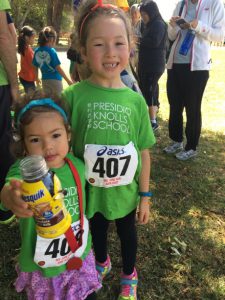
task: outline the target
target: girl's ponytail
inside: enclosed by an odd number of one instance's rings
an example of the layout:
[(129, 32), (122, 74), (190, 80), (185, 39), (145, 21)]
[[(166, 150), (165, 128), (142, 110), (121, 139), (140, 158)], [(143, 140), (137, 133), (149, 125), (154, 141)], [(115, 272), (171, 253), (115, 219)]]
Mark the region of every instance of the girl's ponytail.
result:
[(41, 46), (45, 46), (52, 38), (55, 41), (57, 37), (57, 34), (53, 27), (49, 26), (45, 27), (39, 34), (38, 41), (38, 45)]

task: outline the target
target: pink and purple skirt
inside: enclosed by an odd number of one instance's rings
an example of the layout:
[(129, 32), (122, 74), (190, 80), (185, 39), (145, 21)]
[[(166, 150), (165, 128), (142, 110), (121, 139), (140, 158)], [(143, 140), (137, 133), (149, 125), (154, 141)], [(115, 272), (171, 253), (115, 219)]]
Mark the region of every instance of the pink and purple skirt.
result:
[(43, 277), (40, 271), (30, 272), (21, 272), (17, 266), (18, 277), (14, 285), (15, 285), (16, 291), (19, 292), (26, 291), (28, 300), (82, 300), (86, 299), (88, 295), (101, 288), (101, 285), (98, 279), (98, 275), (95, 266), (95, 260), (94, 256), (92, 252), (90, 252), (83, 262), (82, 267), (78, 270), (66, 271), (55, 277), (49, 278)]

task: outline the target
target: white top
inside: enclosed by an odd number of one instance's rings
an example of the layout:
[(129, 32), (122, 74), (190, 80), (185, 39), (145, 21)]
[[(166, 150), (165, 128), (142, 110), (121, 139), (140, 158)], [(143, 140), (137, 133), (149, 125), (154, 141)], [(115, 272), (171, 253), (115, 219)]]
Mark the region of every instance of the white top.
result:
[[(196, 28), (195, 27), (196, 36), (192, 45), (191, 54), (191, 58), (190, 62), (192, 71), (199, 70), (209, 70), (211, 65), (210, 50), (210, 42), (219, 42), (224, 41), (225, 33), (225, 15), (224, 6), (222, 0), (199, 0), (196, 9), (196, 19), (198, 19), (198, 24)], [(167, 69), (172, 69), (174, 61), (174, 54), (176, 50), (177, 44), (181, 37), (181, 29), (177, 26), (173, 27), (169, 25), (168, 28), (168, 33), (170, 40), (176, 41), (173, 43), (167, 64)], [(186, 17), (188, 8), (188, 0), (185, 0), (185, 5), (182, 12), (181, 17), (184, 18)], [(178, 16), (180, 7), (182, 1), (179, 1), (173, 13), (173, 16)]]

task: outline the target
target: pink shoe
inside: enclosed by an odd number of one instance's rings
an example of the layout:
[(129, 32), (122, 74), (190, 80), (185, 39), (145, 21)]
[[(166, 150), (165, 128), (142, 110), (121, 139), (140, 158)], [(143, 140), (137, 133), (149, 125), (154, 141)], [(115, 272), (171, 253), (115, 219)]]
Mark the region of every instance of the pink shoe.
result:
[(137, 288), (138, 278), (137, 273), (135, 268), (134, 271), (131, 275), (126, 275), (122, 274), (121, 279), (121, 292), (118, 298), (118, 300), (137, 300)]
[(104, 263), (100, 263), (96, 261), (96, 269), (98, 273), (100, 283), (101, 282), (102, 282), (105, 277), (110, 273), (112, 267), (111, 265), (111, 261), (109, 256), (108, 254), (107, 259)]

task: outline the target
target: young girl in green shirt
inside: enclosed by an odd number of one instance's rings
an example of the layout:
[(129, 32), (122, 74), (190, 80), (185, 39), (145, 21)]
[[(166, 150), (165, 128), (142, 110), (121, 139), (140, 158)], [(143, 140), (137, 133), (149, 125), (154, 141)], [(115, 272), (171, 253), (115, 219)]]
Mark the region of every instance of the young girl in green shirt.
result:
[(111, 264), (107, 249), (107, 234), (110, 221), (115, 221), (120, 241), (122, 261), (121, 288), (118, 300), (136, 300), (137, 278), (137, 272), (135, 268), (137, 245), (136, 227), (135, 223), (136, 209), (138, 208), (138, 220), (140, 224), (145, 224), (149, 221), (150, 207), (149, 201), (151, 194), (149, 190), (150, 164), (149, 148), (156, 142), (152, 131), (144, 98), (124, 85), (119, 74), (127, 67), (131, 46), (131, 32), (129, 23), (123, 11), (115, 6), (94, 1), (86, 1), (77, 18), (77, 40), (79, 44), (77, 48), (81, 54), (83, 62), (90, 70), (90, 77), (86, 80), (69, 87), (62, 93), (69, 106), (71, 113), (71, 123), (73, 135), (72, 148), (75, 155), (85, 161), (86, 171), (86, 179), (88, 183), (88, 201), (87, 213), (90, 220), (97, 268), (101, 281), (111, 269)]
[[(21, 236), (21, 250), (16, 268), (18, 275), (15, 284), (17, 292), (26, 291), (29, 300), (40, 299), (71, 300), (92, 300), (96, 299), (95, 291), (101, 287), (95, 267), (94, 257), (91, 250), (91, 237), (89, 231), (88, 222), (85, 215), (86, 208), (84, 167), (83, 162), (69, 153), (70, 133), (69, 119), (61, 100), (40, 96), (26, 99), (18, 104), (15, 111), (15, 121), (17, 132), (15, 149), (18, 159), (8, 172), (5, 185), (1, 193), (1, 200), (3, 205), (19, 217)], [(66, 208), (72, 219), (71, 224), (65, 232), (53, 238), (44, 238), (37, 234), (33, 217), (35, 213), (21, 197), (21, 175), (19, 171), (19, 165), (21, 158), (30, 155), (38, 155), (44, 157), (49, 169), (57, 175), (66, 194), (64, 200)], [(74, 237), (71, 241), (71, 235), (76, 237), (78, 248), (74, 246)]]

